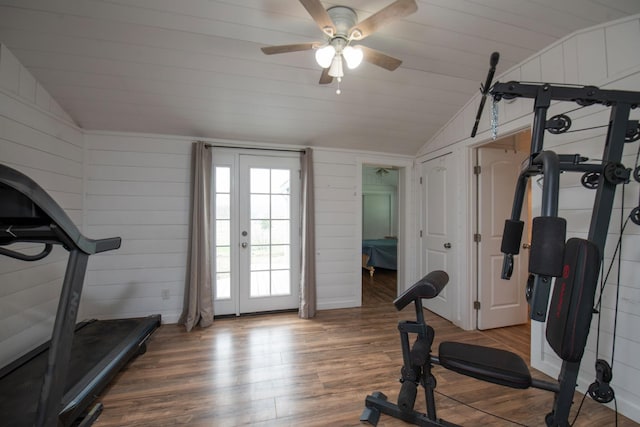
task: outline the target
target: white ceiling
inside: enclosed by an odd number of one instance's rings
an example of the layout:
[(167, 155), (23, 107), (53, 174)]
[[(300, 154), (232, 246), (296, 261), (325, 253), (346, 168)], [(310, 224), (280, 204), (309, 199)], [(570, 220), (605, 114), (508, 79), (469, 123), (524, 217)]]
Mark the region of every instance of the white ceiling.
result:
[[(557, 40), (577, 30), (640, 12), (640, 0), (418, 0), (418, 11), (404, 19), (389, 24), (360, 43), (403, 60), (401, 67), (391, 72), (366, 63), (345, 75), (340, 96), (335, 94), (336, 85), (319, 86), (320, 71), (310, 51), (266, 56), (259, 47), (321, 40), (322, 33), (298, 0), (0, 0), (0, 42), (8, 47), (81, 127), (86, 129), (171, 134), (198, 137), (343, 148), (413, 154), (471, 98), (487, 75), (490, 52), (500, 51), (499, 74)], [(344, 5), (355, 9), (361, 21), (393, 1), (386, 0), (323, 1), (324, 6)]]

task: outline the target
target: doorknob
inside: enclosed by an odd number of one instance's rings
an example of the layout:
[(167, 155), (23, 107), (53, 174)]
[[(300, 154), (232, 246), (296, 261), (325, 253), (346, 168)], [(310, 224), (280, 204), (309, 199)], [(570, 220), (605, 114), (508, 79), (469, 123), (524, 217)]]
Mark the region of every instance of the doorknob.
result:
[(452, 247), (451, 243), (448, 242), (444, 244), (444, 248), (446, 249), (450, 249)]
[(523, 243), (522, 248), (525, 249), (530, 249), (531, 245), (528, 243)]
[(245, 248), (249, 245), (245, 242), (242, 242), (241, 245), (242, 248)]

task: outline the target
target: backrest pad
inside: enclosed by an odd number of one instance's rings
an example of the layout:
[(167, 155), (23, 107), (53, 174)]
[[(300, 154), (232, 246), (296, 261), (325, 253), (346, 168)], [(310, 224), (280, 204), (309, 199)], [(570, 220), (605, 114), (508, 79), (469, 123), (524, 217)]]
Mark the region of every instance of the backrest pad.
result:
[(592, 317), (595, 294), (600, 268), (600, 258), (598, 248), (594, 243), (584, 239), (572, 238), (567, 241), (564, 252), (562, 276), (556, 279), (551, 302), (548, 313), (546, 333), (547, 340), (558, 356), (569, 362), (579, 362), (583, 356)]

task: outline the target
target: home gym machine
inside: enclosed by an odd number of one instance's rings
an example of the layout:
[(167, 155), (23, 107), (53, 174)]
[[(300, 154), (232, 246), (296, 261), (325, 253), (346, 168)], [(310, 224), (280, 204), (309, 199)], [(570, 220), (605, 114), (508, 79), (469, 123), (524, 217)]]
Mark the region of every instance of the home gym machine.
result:
[[(521, 357), (509, 351), (456, 342), (441, 342), (437, 356), (430, 353), (435, 331), (425, 322), (421, 300), (436, 297), (448, 282), (448, 276), (442, 271), (431, 272), (393, 301), (398, 311), (413, 302), (416, 314), (416, 321), (401, 321), (398, 326), (403, 356), (398, 403), (392, 404), (381, 391), (367, 396), (361, 420), (377, 425), (381, 412), (420, 426), (456, 426), (437, 417), (434, 393), (436, 382), (431, 370), (434, 363), (467, 376), (516, 389), (537, 388), (554, 392), (553, 408), (545, 417), (546, 426), (567, 427), (579, 370), (594, 310), (595, 295), (617, 186), (629, 182), (631, 173), (621, 162), (624, 144), (640, 140), (640, 130), (637, 120), (629, 120), (630, 110), (640, 106), (640, 93), (620, 90), (602, 90), (596, 87), (510, 82), (495, 84), (490, 91), (495, 103), (501, 99), (534, 98), (534, 115), (530, 155), (523, 165), (516, 187), (511, 217), (506, 220), (501, 249), (504, 254), (502, 278), (509, 279), (513, 268), (513, 257), (518, 254), (524, 225), (520, 218), (528, 179), (539, 175), (543, 177), (541, 216), (533, 218), (528, 280), (526, 291), (532, 320), (546, 322), (546, 341), (563, 362), (557, 381), (543, 381), (532, 378), (528, 367)], [(579, 154), (559, 154), (543, 148), (544, 131), (556, 134), (566, 132), (571, 126), (571, 119), (563, 113), (547, 120), (547, 113), (552, 101), (572, 102), (584, 107), (596, 104), (610, 107), (610, 117), (602, 158), (593, 162)], [(559, 181), (561, 172), (581, 172), (584, 187), (596, 190), (587, 239), (573, 238), (566, 241), (566, 220), (558, 216)], [(599, 358), (596, 363), (597, 379), (589, 389), (588, 394), (600, 403), (613, 400), (613, 391), (609, 386), (612, 374), (607, 363)], [(418, 384), (423, 387), (426, 398), (426, 415), (414, 410)], [(632, 221), (640, 226), (640, 207), (635, 207), (629, 216)], [(640, 169), (637, 164), (633, 173), (635, 180), (640, 181)], [(414, 344), (410, 345), (409, 334), (417, 334)], [(497, 60), (492, 55), (492, 69)], [(555, 277), (555, 284), (551, 293), (551, 284)]]
[[(0, 165), (0, 254), (23, 261), (39, 261), (51, 253), (54, 245), (61, 245), (70, 253), (63, 282), (51, 339), (0, 370), (0, 423), (4, 426), (86, 426), (92, 424), (103, 409), (101, 403), (88, 408), (104, 388), (132, 357), (145, 352), (147, 339), (160, 324), (160, 314), (143, 318), (108, 320), (90, 320), (75, 325), (88, 259), (93, 254), (118, 249), (122, 240), (118, 237), (94, 240), (85, 237), (57, 203), (35, 182), (20, 172), (4, 165)], [(22, 242), (44, 244), (42, 252), (32, 255), (6, 246)]]

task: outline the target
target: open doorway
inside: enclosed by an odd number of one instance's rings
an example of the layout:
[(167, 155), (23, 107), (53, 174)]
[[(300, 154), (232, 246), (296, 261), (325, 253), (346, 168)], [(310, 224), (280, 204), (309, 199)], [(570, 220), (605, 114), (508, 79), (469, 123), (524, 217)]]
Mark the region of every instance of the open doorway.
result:
[(475, 326), (493, 339), (514, 350), (526, 360), (530, 361), (530, 348), (531, 326), (525, 292), (528, 273), (528, 249), (530, 240), (531, 220), (531, 187), (527, 189), (520, 218), (524, 223), (524, 228), (520, 251), (514, 258), (513, 272), (509, 281), (501, 279), (503, 255), (500, 250), (505, 219), (511, 218), (516, 183), (520, 173), (522, 161), (530, 155), (531, 131), (527, 129), (474, 148), (474, 195), (476, 215), (475, 233), (476, 251), (476, 277)]
[(528, 273), (528, 248), (530, 224), (530, 189), (527, 190), (520, 218), (524, 223), (524, 230), (520, 254), (514, 257), (513, 273), (510, 280), (501, 279), (503, 255), (500, 249), (505, 220), (511, 217), (515, 187), (520, 173), (522, 161), (530, 155), (530, 130), (525, 130), (475, 148), (475, 166), (474, 170), (476, 211), (475, 238), (477, 249), (476, 273), (477, 295), (475, 304), (477, 329), (484, 330), (527, 323), (529, 318), (525, 290)]
[(399, 223), (399, 168), (391, 166), (381, 166), (363, 165), (362, 170), (362, 306), (368, 306), (383, 303), (390, 303), (397, 295), (398, 245)]
[[(474, 196), (476, 209), (475, 240), (477, 246), (476, 277), (476, 329), (488, 331), (493, 335), (501, 336), (511, 329), (517, 330), (512, 336), (530, 336), (530, 325), (525, 291), (528, 272), (528, 244), (530, 240), (531, 202), (530, 204), (531, 190), (527, 190), (520, 218), (525, 223), (520, 253), (514, 257), (513, 273), (510, 280), (501, 279), (503, 256), (500, 250), (505, 219), (511, 218), (516, 183), (520, 173), (522, 161), (530, 155), (531, 130), (524, 130), (518, 133), (506, 136), (489, 143), (474, 148)], [(530, 342), (525, 339), (517, 344), (529, 348)], [(528, 350), (522, 349), (524, 353), (528, 355)]]

